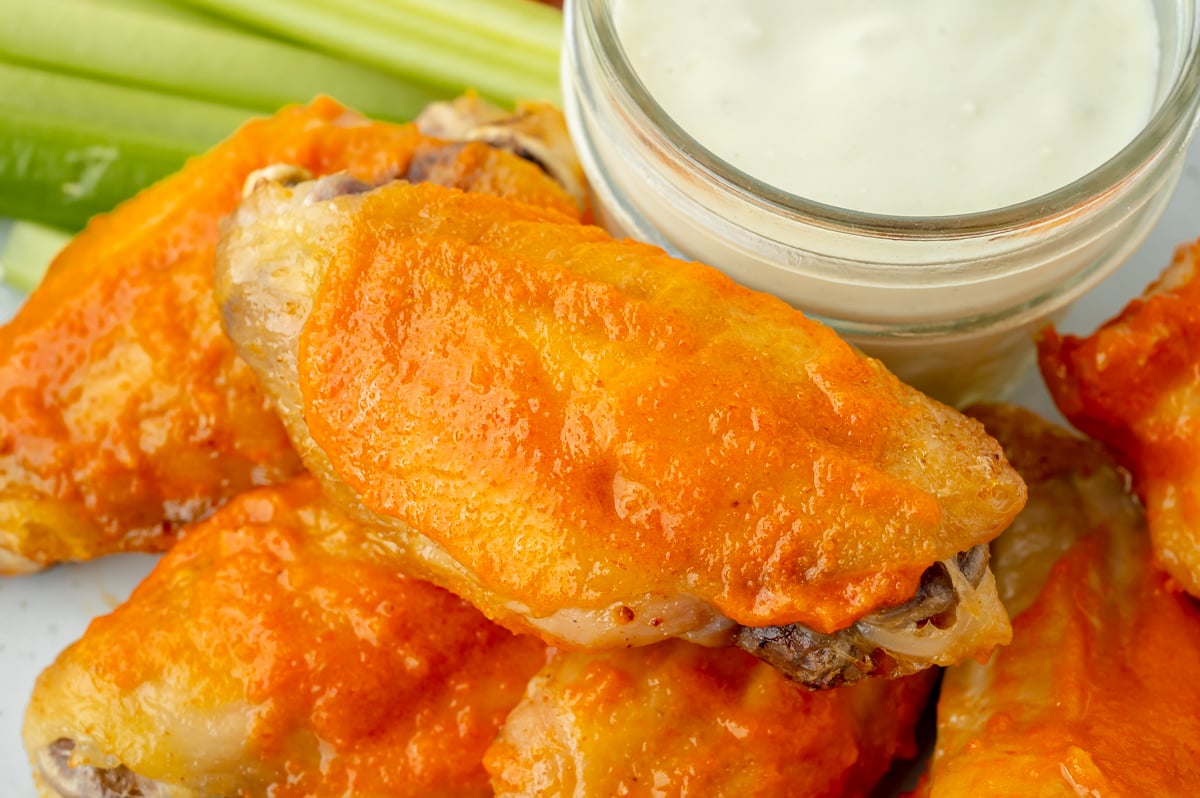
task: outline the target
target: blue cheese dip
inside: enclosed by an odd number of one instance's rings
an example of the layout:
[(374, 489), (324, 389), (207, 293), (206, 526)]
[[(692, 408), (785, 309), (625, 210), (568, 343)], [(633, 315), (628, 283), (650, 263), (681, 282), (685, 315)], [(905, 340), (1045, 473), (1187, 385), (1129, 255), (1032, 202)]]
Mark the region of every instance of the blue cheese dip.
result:
[(1150, 0), (615, 0), (612, 14), (618, 37), (637, 76), (666, 113), (705, 148), (738, 169), (783, 191), (828, 205), (871, 213), (906, 216), (956, 215), (1000, 208), (1040, 196), (1087, 174), (1120, 151), (1141, 130), (1153, 111), (1159, 71), (1159, 30)]

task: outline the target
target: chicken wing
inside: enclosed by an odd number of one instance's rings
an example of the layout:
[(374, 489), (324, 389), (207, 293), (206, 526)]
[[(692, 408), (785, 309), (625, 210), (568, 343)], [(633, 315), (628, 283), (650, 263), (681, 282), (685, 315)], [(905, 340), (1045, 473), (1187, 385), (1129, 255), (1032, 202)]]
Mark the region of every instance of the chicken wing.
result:
[(1013, 616), (1013, 643), (995, 653), (986, 665), (970, 662), (947, 669), (939, 701), (937, 747), (923, 796), (1192, 796), (1200, 789), (1200, 604), (1167, 586), (1167, 578), (1153, 568), (1141, 511), (1128, 492), (1125, 477), (1097, 446), (1055, 429), (1026, 411), (991, 409), (981, 414), (1029, 485), (1029, 506), (993, 545), (993, 563), (1001, 593)]
[(313, 480), (304, 477), (286, 485), (259, 489), (236, 498), (174, 546), (123, 606), (98, 620), (39, 679), (27, 714), (24, 736), (42, 798), (115, 798), (122, 795), (197, 798), (242, 795), (316, 798), (349, 795), (429, 798), (491, 795), (481, 757), (531, 677), (546, 662), (545, 647), (532, 637), (519, 637), (491, 623), (463, 601), (432, 585), (398, 575), (388, 563), (387, 544), (327, 506)]
[(250, 123), (217, 148), (90, 225), (57, 258), (44, 281), (10, 324), (0, 329), (0, 573), (30, 571), (57, 561), (86, 559), (115, 551), (166, 549), (179, 525), (205, 516), (221, 503), (249, 486), (277, 482), (297, 472), (301, 464), (250, 370), (238, 359), (223, 332), (211, 290), (219, 221), (237, 205), (248, 174), (282, 160), (321, 175), (342, 170), (369, 183), (400, 176), (517, 197), (573, 215), (580, 213), (571, 197), (533, 164), (481, 143), (451, 144), (423, 136), (414, 125), (372, 124), (327, 99), (286, 110), (273, 118)]
[(1078, 428), (1108, 445), (1134, 477), (1135, 487), (1144, 504), (1157, 564), (1166, 570), (1183, 589), (1200, 598), (1200, 282), (1196, 278), (1200, 241), (1178, 249), (1172, 264), (1142, 298), (1135, 300), (1117, 317), (1088, 337), (1060, 336), (1051, 330), (1044, 334), (1039, 345), (1040, 366), (1047, 385), (1061, 412)]
[(893, 680), (873, 679), (829, 691), (811, 692), (782, 677), (778, 671), (736, 649), (711, 649), (676, 640), (653, 646), (609, 652), (559, 654), (532, 681), (524, 698), (509, 716), (497, 741), (484, 756), (498, 798), (558, 798), (562, 796), (705, 796), (709, 798), (822, 798), (866, 796), (896, 758), (915, 755), (914, 730), (935, 678), (933, 670)]
[(980, 547), (1006, 526), (1024, 501), (1024, 486), (980, 425), (910, 389), (826, 329), (773, 298), (741, 289), (716, 271), (566, 220), (554, 212), (431, 185), (394, 184), (325, 202), (322, 180), (293, 187), (262, 182), (234, 216), (219, 249), (217, 290), (230, 336), (274, 399), (306, 464), (341, 503), (390, 528), (422, 574), (464, 596), (502, 623), (568, 646), (638, 646), (678, 635), (716, 645), (735, 641), (812, 685), (828, 685), (870, 674), (896, 674), (973, 655), (1007, 639), (1008, 628)]

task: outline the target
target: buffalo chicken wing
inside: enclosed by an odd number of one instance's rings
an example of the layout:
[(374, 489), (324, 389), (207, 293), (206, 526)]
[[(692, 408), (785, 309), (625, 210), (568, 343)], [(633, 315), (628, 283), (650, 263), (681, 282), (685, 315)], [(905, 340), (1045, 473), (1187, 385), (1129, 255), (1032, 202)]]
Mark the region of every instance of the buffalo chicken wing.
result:
[(715, 271), (525, 204), (433, 186), (399, 183), (331, 199), (324, 180), (291, 186), (262, 181), (229, 224), (218, 255), (218, 293), (231, 337), (273, 398), (308, 466), (343, 505), (390, 529), (418, 572), (466, 597), (497, 621), (562, 644), (597, 648), (647, 644), (676, 635), (714, 645), (736, 642), (809, 684), (825, 686), (873, 674), (894, 675), (988, 651), (1009, 634), (982, 548), (1021, 509), (1025, 487), (978, 424), (910, 389), (828, 330), (773, 298), (740, 288)]
[(892, 680), (872, 679), (826, 691), (807, 691), (764, 663), (737, 649), (711, 649), (676, 640), (653, 646), (615, 651), (561, 653), (532, 680), (525, 697), (510, 716), (484, 759), (498, 798), (558, 798), (562, 796), (705, 796), (709, 798), (843, 798), (868, 795), (895, 758), (915, 755), (914, 729), (936, 677), (932, 670)]
[[(254, 377), (223, 333), (212, 293), (215, 250), (220, 220), (237, 206), (247, 177), (281, 160), (315, 174), (341, 173), (368, 182), (404, 177), (516, 197), (577, 216), (577, 203), (536, 165), (482, 143), (449, 143), (422, 135), (415, 126), (372, 123), (325, 99), (247, 124), (224, 143), (105, 216), (99, 217), (66, 247), (14, 320), (0, 330), (0, 573), (32, 571), (57, 561), (86, 559), (117, 551), (158, 551), (170, 546), (179, 525), (204, 517), (224, 501), (251, 486), (277, 482), (299, 471), (300, 462)], [(535, 130), (526, 119), (525, 139)]]
[(1049, 389), (1060, 410), (1076, 427), (1108, 445), (1122, 464), (1133, 473), (1136, 489), (1145, 506), (1156, 561), (1183, 589), (1200, 598), (1200, 280), (1196, 279), (1200, 258), (1200, 241), (1178, 249), (1173, 264), (1142, 298), (1135, 300), (1117, 317), (1088, 337), (1061, 336), (1048, 330), (1039, 345), (1040, 366)]
[(544, 645), (491, 624), (471, 606), (437, 587), (399, 575), (391, 565), (388, 544), (327, 506), (311, 478), (240, 495), (190, 533), (164, 557), (123, 606), (99, 619), (39, 679), (26, 717), (25, 740), (42, 798), (85, 798), (273, 796), (277, 798), (317, 798), (350, 795), (425, 798), (491, 795), (481, 756), (545, 657)]
[(1126, 489), (1126, 477), (1097, 446), (1056, 429), (1024, 410), (992, 408), (980, 412), (1030, 486), (1029, 506), (993, 545), (993, 562), (1001, 592), (1013, 616), (1013, 643), (997, 651), (986, 664), (968, 662), (947, 669), (939, 701), (937, 747), (923, 795), (933, 798), (967, 796), (1192, 796), (1200, 784), (1200, 604), (1169, 587), (1167, 577), (1154, 569), (1141, 510)]

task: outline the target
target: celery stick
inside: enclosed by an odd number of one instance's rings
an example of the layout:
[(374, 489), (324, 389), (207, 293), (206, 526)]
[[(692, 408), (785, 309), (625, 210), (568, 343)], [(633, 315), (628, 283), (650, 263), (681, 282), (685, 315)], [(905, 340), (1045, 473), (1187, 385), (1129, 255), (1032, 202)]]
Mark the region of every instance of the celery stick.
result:
[(10, 227), (3, 247), (0, 251), (0, 279), (10, 286), (23, 291), (32, 291), (40, 281), (51, 261), (71, 238), (71, 234), (61, 230), (26, 221), (16, 221)]
[(109, 8), (126, 9), (199, 25), (204, 24), (228, 29), (234, 27), (229, 23), (197, 9), (183, 6), (169, 0), (72, 0), (77, 3), (102, 5)]
[(548, 5), (528, 0), (456, 0), (450, 3), (443, 0), (376, 0), (382, 5), (390, 5), (415, 17), (419, 16), (446, 26), (483, 31), (491, 38), (509, 40), (525, 50), (539, 50), (557, 58), (561, 44), (563, 24), (561, 12)]
[(306, 44), (346, 59), (368, 64), (419, 83), (435, 85), (456, 93), (471, 88), (492, 99), (506, 103), (519, 99), (559, 99), (558, 62), (556, 55), (534, 48), (528, 51), (513, 40), (513, 30), (500, 37), (492, 32), (443, 23), (417, 11), (408, 12), (374, 0), (185, 0), (188, 4)]
[(205, 102), (117, 85), (0, 61), (0, 114), (19, 125), (23, 116), (63, 118), (87, 128), (132, 130), (143, 136), (160, 137), (178, 143), (183, 149), (193, 152), (206, 148), (230, 133), (243, 121), (255, 114), (247, 109)]
[(467, 22), (447, 15), (432, 16), (422, 10), (420, 2), (415, 5), (399, 0), (335, 0), (336, 6), (362, 26), (381, 27), (407, 39), (421, 42), (423, 46), (436, 50), (443, 56), (452, 55), (454, 60), (469, 59), (488, 64), (494, 69), (524, 71), (536, 74), (551, 64), (557, 65), (558, 46), (542, 47), (542, 43), (527, 36), (525, 31), (516, 32), (483, 24), (478, 19)]
[(271, 112), (288, 103), (308, 101), (317, 94), (328, 94), (368, 115), (393, 120), (409, 120), (439, 94), (376, 71), (243, 31), (211, 25), (199, 25), (151, 11), (80, 0), (40, 0), (18, 4), (7, 11), (0, 32), (0, 58), (129, 85), (162, 90), (167, 93)]
[(189, 155), (203, 151), (231, 133), (252, 114), (244, 109), (207, 103), (0, 63), (0, 215), (22, 218), (69, 229), (80, 229), (91, 215), (108, 210), (147, 185), (179, 168)]
[(178, 169), (190, 154), (200, 148), (137, 134), (131, 130), (85, 129), (77, 120), (33, 115), (17, 120), (0, 113), (0, 214), (78, 230), (95, 214), (109, 210), (144, 187)]

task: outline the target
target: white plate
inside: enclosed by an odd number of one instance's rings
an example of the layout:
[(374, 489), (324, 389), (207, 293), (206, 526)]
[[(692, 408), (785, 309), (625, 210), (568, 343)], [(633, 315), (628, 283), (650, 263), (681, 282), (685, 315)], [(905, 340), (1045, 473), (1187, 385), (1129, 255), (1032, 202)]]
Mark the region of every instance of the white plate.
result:
[[(52, 661), (59, 651), (81, 634), (92, 616), (108, 611), (123, 599), (154, 562), (150, 556), (122, 556), (82, 565), (60, 567), (32, 577), (0, 579), (0, 796), (7, 798), (36, 798), (20, 738), (21, 717), (37, 673)], [(1166, 266), (1176, 245), (1200, 236), (1200, 142), (1193, 143), (1180, 185), (1158, 226), (1125, 266), (1077, 304), (1061, 327), (1071, 332), (1088, 332), (1117, 312)], [(1046, 416), (1060, 420), (1036, 374), (1031, 374), (1015, 399)], [(0, 317), (6, 318), (18, 304), (18, 296), (0, 291)]]

